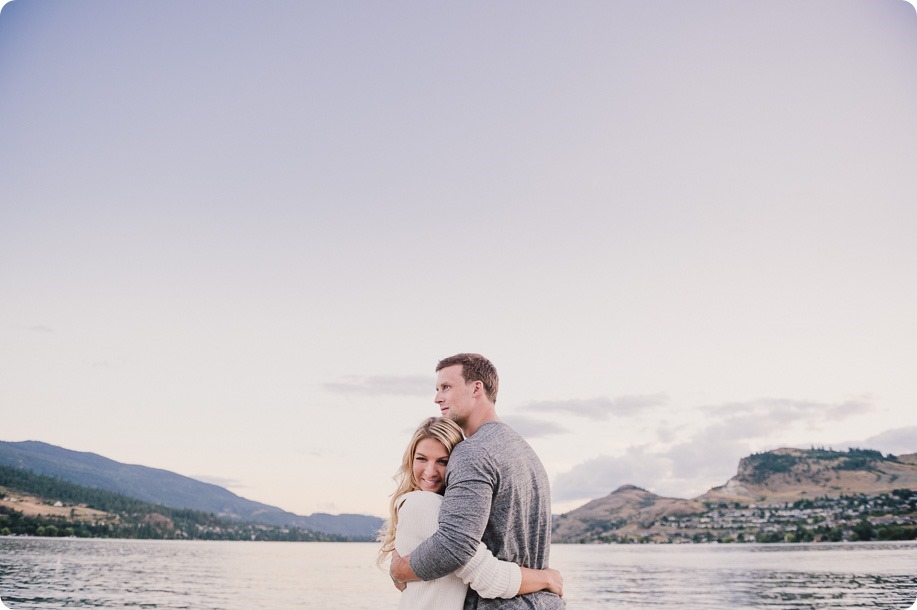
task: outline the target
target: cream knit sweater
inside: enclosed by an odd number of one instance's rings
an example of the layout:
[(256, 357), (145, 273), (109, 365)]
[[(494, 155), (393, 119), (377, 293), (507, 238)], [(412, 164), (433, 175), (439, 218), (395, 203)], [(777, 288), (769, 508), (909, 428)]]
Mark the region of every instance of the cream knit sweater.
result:
[[(400, 599), (399, 610), (459, 610), (463, 608), (466, 591), (469, 585), (483, 598), (510, 598), (517, 594), (521, 584), (521, 571), (518, 565), (496, 559), (481, 542), (470, 562), (453, 573), (436, 580), (409, 582)], [(395, 540), (395, 548), (401, 556), (409, 555), (418, 544), (432, 535), (437, 529), (442, 496), (428, 491), (414, 491), (404, 495), (398, 514), (398, 523)]]

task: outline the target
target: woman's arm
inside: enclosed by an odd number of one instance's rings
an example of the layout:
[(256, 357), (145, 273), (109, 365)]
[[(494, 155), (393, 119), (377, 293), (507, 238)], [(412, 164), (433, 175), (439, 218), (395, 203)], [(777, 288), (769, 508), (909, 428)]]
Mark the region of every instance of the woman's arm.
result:
[(479, 543), (477, 550), (470, 562), (454, 573), (484, 598), (508, 598), (545, 589), (558, 594), (562, 595), (563, 580), (559, 572), (551, 569), (539, 570), (523, 568), (514, 563), (498, 560), (483, 543)]
[(481, 541), (474, 555), (468, 563), (456, 570), (455, 575), (485, 598), (502, 598), (507, 599), (517, 595), (522, 581), (522, 576), (520, 568), (517, 564), (498, 560)]
[[(523, 568), (514, 563), (498, 560), (483, 543), (479, 543), (476, 552), (470, 561), (454, 573), (484, 598), (507, 598), (544, 589), (562, 595), (562, 578), (556, 570), (538, 570)], [(404, 580), (410, 580), (405, 575), (411, 569), (406, 557), (419, 543), (434, 532), (438, 526), (439, 505), (442, 500), (441, 496), (427, 492), (412, 492), (406, 495), (399, 512), (399, 519), (390, 573), (397, 588), (402, 589)]]

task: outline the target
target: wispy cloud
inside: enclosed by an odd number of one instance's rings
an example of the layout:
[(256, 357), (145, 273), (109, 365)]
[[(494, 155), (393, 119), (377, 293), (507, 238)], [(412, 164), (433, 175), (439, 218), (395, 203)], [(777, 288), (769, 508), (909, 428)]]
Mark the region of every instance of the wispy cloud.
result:
[(671, 460), (672, 466), (670, 477), (676, 479), (709, 481), (709, 486), (723, 484), (735, 474), (739, 460), (753, 452), (751, 445), (745, 439), (735, 439), (723, 434), (719, 427), (712, 427), (702, 431), (687, 441), (676, 445), (665, 451), (662, 455)]
[(658, 442), (667, 444), (673, 442), (678, 438), (679, 428), (667, 422), (664, 422), (658, 426), (656, 432)]
[(850, 415), (862, 413), (872, 409), (871, 403), (867, 399), (851, 400), (840, 403), (830, 403), (782, 398), (763, 398), (745, 402), (731, 402), (704, 407), (712, 413), (721, 415), (746, 414), (756, 414), (764, 412), (778, 412), (784, 414), (797, 414), (802, 416), (813, 415), (826, 415), (835, 419), (840, 419)]
[(644, 410), (668, 403), (668, 397), (664, 394), (654, 394), (652, 395), (644, 395), (622, 396), (616, 398), (598, 397), (590, 399), (575, 399), (555, 401), (539, 401), (526, 404), (521, 408), (527, 411), (544, 412), (565, 412), (595, 420), (604, 420), (612, 416), (632, 416)]
[[(296, 453), (301, 456), (304, 456), (308, 458), (321, 458), (325, 456), (325, 452), (319, 449), (309, 448), (299, 448)], [(410, 431), (412, 434), (413, 430)]]
[(206, 483), (208, 483), (229, 489), (230, 488), (243, 488), (247, 486), (240, 481), (235, 479), (217, 476), (205, 475), (192, 475), (190, 478)]
[(504, 416), (500, 416), (502, 420), (522, 436), (526, 438), (537, 438), (555, 434), (559, 434), (568, 433), (569, 431), (561, 425), (555, 422), (547, 421), (525, 415), (514, 414)]
[(434, 396), (434, 383), (430, 375), (417, 375), (415, 376), (354, 376), (346, 377), (342, 382), (325, 383), (322, 387), (327, 391), (339, 394), (348, 394), (385, 396)]
[[(649, 489), (661, 495), (689, 498), (703, 493), (712, 487), (723, 484), (735, 475), (740, 459), (760, 449), (761, 440), (800, 426), (812, 425), (827, 420), (839, 420), (869, 412), (873, 407), (868, 400), (854, 400), (837, 403), (827, 403), (777, 398), (767, 398), (753, 401), (725, 403), (701, 408), (714, 422), (678, 443), (678, 430), (666, 423), (657, 429), (658, 440), (665, 445), (654, 448), (647, 446), (629, 447), (622, 456), (603, 455), (580, 464), (557, 476), (553, 484), (555, 498), (559, 501), (594, 499), (606, 495), (622, 484), (628, 483)], [(905, 452), (903, 447), (916, 444), (917, 428), (912, 427), (889, 431), (858, 445), (871, 448), (882, 443), (883, 450)]]
[(847, 401), (839, 403), (825, 403), (779, 398), (765, 398), (752, 401), (726, 403), (719, 405), (703, 407), (709, 414), (720, 419), (720, 423), (711, 428), (723, 438), (734, 439), (749, 439), (772, 435), (774, 432), (787, 429), (799, 423), (807, 424), (811, 426), (819, 425), (826, 420), (840, 421), (849, 417), (866, 413), (873, 409), (873, 405), (865, 399)]
[(917, 453), (917, 426), (909, 426), (888, 430), (860, 441), (852, 441), (839, 444), (838, 447), (842, 450), (853, 447), (878, 450), (882, 452), (897, 455)]
[(740, 442), (721, 442), (710, 445), (699, 438), (664, 451), (654, 451), (643, 446), (631, 447), (621, 456), (603, 455), (577, 465), (570, 470), (555, 477), (552, 487), (556, 501), (580, 500), (584, 502), (605, 496), (623, 484), (632, 484), (664, 496), (684, 498), (696, 497), (715, 486), (723, 484), (735, 475), (739, 460), (750, 453), (748, 446)]
[(602, 455), (575, 466), (570, 470), (555, 477), (552, 487), (554, 496), (558, 501), (577, 500), (588, 500), (604, 497), (622, 485), (629, 484), (645, 487), (656, 481), (666, 478), (671, 470), (671, 464), (669, 458), (647, 452), (644, 447), (630, 447), (623, 456), (617, 457)]

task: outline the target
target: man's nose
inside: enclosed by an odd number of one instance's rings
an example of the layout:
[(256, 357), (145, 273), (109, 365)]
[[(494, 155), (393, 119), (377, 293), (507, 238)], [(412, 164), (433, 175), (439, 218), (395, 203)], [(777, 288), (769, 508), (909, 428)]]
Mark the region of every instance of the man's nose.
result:
[(437, 404), (439, 404), (443, 402), (443, 399), (440, 392), (437, 392), (435, 396), (434, 401)]

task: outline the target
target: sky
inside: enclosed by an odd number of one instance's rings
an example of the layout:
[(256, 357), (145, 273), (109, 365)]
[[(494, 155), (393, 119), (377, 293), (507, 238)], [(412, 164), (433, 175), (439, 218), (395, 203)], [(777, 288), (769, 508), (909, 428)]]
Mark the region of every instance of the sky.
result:
[(480, 352), (493, 360), (502, 378), (496, 412), (534, 446), (551, 478), (554, 513), (566, 512), (628, 483), (671, 497), (693, 497), (729, 480), (743, 456), (780, 447), (866, 447), (894, 454), (917, 452), (917, 188), (917, 11), (902, 0), (695, 0), (457, 3), (159, 1), (151, 2), (12, 0), (0, 14), (0, 441), (36, 440), (215, 482), (245, 497), (306, 515), (316, 512), (385, 515), (394, 474), (413, 428), (438, 411), (433, 403), (436, 361), (460, 351)]

